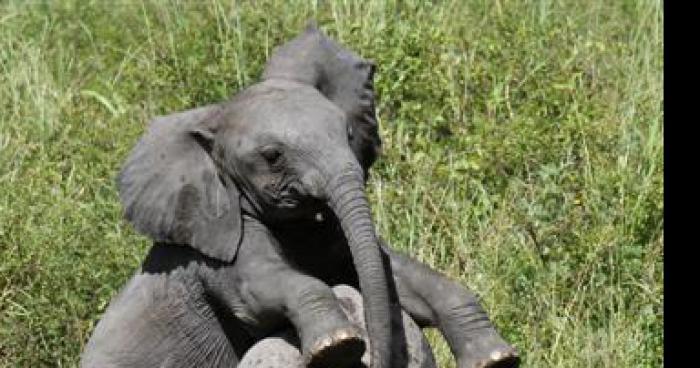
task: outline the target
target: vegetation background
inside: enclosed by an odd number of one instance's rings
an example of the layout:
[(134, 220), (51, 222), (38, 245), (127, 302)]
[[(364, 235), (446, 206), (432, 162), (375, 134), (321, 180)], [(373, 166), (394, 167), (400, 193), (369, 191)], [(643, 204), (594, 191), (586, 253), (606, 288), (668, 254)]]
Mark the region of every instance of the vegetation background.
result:
[[(136, 269), (150, 243), (123, 221), (113, 178), (151, 117), (222, 100), (256, 80), (273, 47), (296, 35), (312, 17), (328, 34), (379, 65), (376, 83), (384, 155), (375, 168), (369, 189), (379, 230), (391, 243), (476, 290), (502, 333), (520, 348), (526, 367), (663, 367), (663, 3), (659, 0), (485, 0), (253, 1), (215, 0), (193, 1), (38, 1), (0, 0), (0, 367), (76, 366), (82, 347), (109, 301)], [(454, 363), (439, 334), (428, 332), (442, 368)]]

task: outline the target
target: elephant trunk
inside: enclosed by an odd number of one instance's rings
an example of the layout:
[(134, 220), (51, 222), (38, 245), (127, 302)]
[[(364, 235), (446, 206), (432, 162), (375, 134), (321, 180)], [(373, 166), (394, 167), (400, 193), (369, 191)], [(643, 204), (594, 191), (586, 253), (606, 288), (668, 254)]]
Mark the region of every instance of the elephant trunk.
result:
[(390, 321), (390, 310), (388, 288), (379, 244), (371, 217), (370, 207), (365, 194), (363, 177), (358, 164), (352, 164), (349, 169), (342, 170), (339, 175), (335, 175), (329, 183), (327, 191), (330, 206), (338, 218), (347, 239), (359, 280), (361, 292), (365, 303), (365, 316), (370, 343), (371, 366), (375, 368), (380, 367), (389, 367), (391, 334)]

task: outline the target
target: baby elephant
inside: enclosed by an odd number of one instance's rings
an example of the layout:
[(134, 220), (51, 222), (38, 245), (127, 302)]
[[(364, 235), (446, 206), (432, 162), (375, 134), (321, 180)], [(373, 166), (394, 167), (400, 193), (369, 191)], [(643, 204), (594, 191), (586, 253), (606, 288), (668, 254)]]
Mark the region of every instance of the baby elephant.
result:
[[(260, 82), (245, 89), (229, 101), (156, 118), (127, 159), (117, 181), (127, 220), (138, 230), (155, 241), (141, 268), (111, 304), (89, 340), (81, 362), (84, 367), (234, 367), (253, 343), (291, 323), (298, 335), (304, 364), (311, 367), (348, 367), (356, 364), (368, 347), (372, 367), (396, 367), (391, 351), (392, 337), (390, 311), (399, 305), (422, 327), (439, 327), (461, 367), (518, 366), (517, 352), (498, 335), (473, 293), (425, 266), (382, 245), (375, 232), (364, 188), (369, 170), (380, 150), (373, 91), (374, 65), (333, 42), (313, 26), (276, 51), (267, 64)], [(347, 284), (362, 292), (369, 345), (365, 345), (361, 332), (347, 317), (330, 287), (340, 284)]]

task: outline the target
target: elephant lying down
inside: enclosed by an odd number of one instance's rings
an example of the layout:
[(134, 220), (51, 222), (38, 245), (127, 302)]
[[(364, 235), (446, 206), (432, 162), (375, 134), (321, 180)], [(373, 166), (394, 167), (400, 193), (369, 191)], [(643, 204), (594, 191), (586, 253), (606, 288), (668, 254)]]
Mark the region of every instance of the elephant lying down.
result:
[[(421, 330), (409, 316), (398, 307), (392, 311), (392, 334), (393, 338), (392, 351), (395, 366), (409, 368), (436, 368), (436, 364), (430, 347)], [(302, 358), (298, 346), (298, 341), (292, 328), (264, 339), (258, 342), (246, 352), (237, 368), (288, 368), (301, 366)], [(356, 290), (346, 285), (339, 285), (332, 288), (333, 292), (338, 299), (343, 310), (352, 324), (360, 328), (366, 342), (366, 334), (362, 298)], [(369, 354), (365, 353), (356, 368), (369, 367)]]
[(298, 334), (304, 364), (315, 367), (356, 365), (367, 348), (360, 330), (349, 321), (330, 287), (344, 283), (362, 291), (372, 367), (396, 367), (391, 351), (390, 310), (398, 305), (421, 327), (437, 327), (445, 337), (460, 367), (517, 367), (517, 352), (499, 336), (474, 295), (457, 283), (382, 244), (377, 238), (364, 188), (370, 168), (380, 151), (372, 81), (375, 66), (333, 42), (312, 26), (295, 39), (277, 49), (265, 68), (261, 81), (245, 89), (229, 101), (156, 118), (129, 156), (118, 178), (119, 193), (128, 221), (155, 241), (140, 270), (108, 308), (83, 352), (83, 367), (234, 367), (247, 349), (262, 338), (290, 323)]

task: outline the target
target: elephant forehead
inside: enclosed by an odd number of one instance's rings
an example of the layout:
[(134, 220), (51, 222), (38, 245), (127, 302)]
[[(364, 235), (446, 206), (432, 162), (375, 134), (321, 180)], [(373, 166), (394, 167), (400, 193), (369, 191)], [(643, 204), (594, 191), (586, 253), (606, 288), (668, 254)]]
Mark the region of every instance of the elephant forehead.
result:
[(288, 85), (284, 84), (272, 84), (268, 82), (246, 98), (243, 104), (240, 117), (244, 120), (246, 125), (250, 125), (268, 130), (283, 132), (287, 131), (304, 132), (321, 130), (343, 132), (345, 127), (345, 115), (340, 109), (313, 88), (297, 84)]

